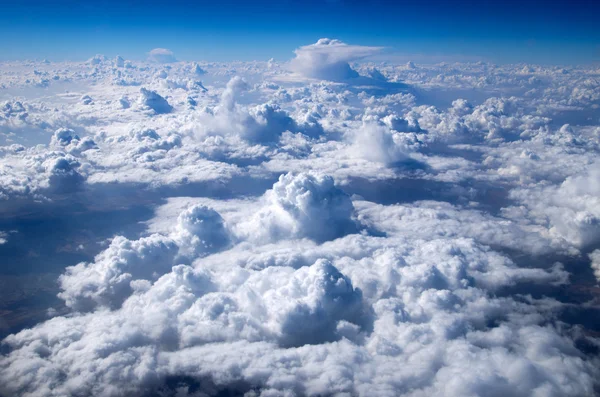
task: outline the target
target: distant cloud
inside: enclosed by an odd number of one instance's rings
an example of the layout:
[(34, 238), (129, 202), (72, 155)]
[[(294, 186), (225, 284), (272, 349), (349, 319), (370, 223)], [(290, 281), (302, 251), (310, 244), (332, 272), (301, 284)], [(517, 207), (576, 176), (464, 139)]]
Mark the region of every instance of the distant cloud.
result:
[(106, 59), (106, 57), (104, 55), (98, 54), (88, 60), (88, 63), (92, 65), (98, 65), (105, 61)]
[(167, 63), (178, 62), (171, 50), (163, 48), (155, 48), (148, 53), (148, 57), (150, 61), (158, 63)]
[(384, 48), (367, 46), (349, 45), (335, 39), (321, 38), (314, 44), (303, 46), (295, 50), (296, 57), (291, 61), (290, 66), (293, 71), (307, 77), (335, 81), (358, 77), (359, 75), (356, 71), (351, 68), (348, 62), (358, 60), (378, 53)]

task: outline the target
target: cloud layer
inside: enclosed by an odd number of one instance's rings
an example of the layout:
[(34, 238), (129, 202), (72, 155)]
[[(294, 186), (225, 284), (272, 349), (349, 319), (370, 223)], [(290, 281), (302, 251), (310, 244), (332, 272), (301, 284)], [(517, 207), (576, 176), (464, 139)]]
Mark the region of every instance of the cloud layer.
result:
[(591, 396), (599, 389), (597, 324), (600, 270), (600, 164), (600, 93), (597, 68), (467, 63), (425, 65), (368, 62), (380, 49), (323, 39), (298, 49), (292, 62), (177, 62), (169, 50), (153, 49), (148, 63), (98, 55), (83, 63), (1, 62), (0, 89), (7, 100), (0, 105), (0, 254), (7, 261), (0, 273), (0, 329), (3, 339), (0, 360), (0, 396), (199, 396), (214, 395), (277, 396)]

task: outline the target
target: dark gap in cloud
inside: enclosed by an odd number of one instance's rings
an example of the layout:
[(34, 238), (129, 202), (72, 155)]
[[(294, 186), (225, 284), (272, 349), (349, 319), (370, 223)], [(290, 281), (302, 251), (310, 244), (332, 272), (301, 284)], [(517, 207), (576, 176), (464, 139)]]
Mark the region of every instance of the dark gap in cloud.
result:
[(132, 237), (138, 235), (143, 229), (141, 221), (149, 219), (153, 213), (150, 207), (133, 205), (126, 209), (117, 209), (112, 211), (104, 210), (85, 212), (71, 206), (59, 208), (41, 208), (34, 212), (21, 217), (15, 217), (0, 220), (0, 228), (4, 230), (16, 230), (6, 244), (0, 245), (0, 255), (6, 259), (0, 271), (1, 274), (22, 274), (43, 271), (59, 271), (66, 266), (82, 261), (92, 259), (100, 250), (99, 242), (117, 233)]
[(349, 194), (355, 194), (361, 196), (366, 200), (385, 205), (414, 202), (414, 201), (427, 200), (439, 195), (441, 191), (453, 189), (454, 184), (413, 178), (408, 178), (389, 180), (384, 180), (374, 181), (359, 177), (351, 177), (348, 184), (342, 188)]
[(8, 335), (33, 326), (39, 322), (48, 318), (48, 307), (59, 308), (64, 307), (63, 302), (57, 297), (58, 287), (57, 281), (58, 273), (37, 273), (24, 275), (0, 275), (0, 340)]
[[(543, 255), (533, 255), (501, 247), (492, 247), (496, 250), (502, 252), (511, 258), (519, 268), (539, 268), (548, 269), (558, 262), (562, 263), (564, 267), (570, 274), (569, 284), (558, 285), (527, 283), (519, 283), (513, 286), (504, 287), (496, 292), (496, 296), (508, 297), (520, 295), (532, 297), (536, 299), (552, 298), (565, 304), (559, 309), (557, 319), (571, 326), (577, 327), (583, 336), (600, 336), (600, 288), (597, 284), (586, 254), (575, 256), (554, 253)], [(596, 354), (598, 347), (590, 344), (583, 338), (579, 338), (579, 349), (586, 354)]]
[(218, 199), (230, 199), (242, 197), (254, 197), (262, 195), (267, 190), (278, 180), (279, 172), (267, 178), (255, 178), (248, 176), (238, 176), (225, 180), (220, 180), (201, 182), (194, 182), (175, 185), (162, 186), (156, 189), (153, 194), (163, 198), (184, 196), (191, 197), (206, 197)]
[(265, 156), (245, 157), (231, 157), (225, 154), (220, 155), (215, 155), (207, 156), (207, 159), (220, 162), (224, 162), (235, 165), (239, 167), (243, 168), (251, 166), (256, 166), (268, 161), (269, 157)]
[(63, 302), (55, 296), (59, 291), (57, 280), (58, 276), (67, 266), (71, 266), (83, 261), (91, 261), (103, 248), (101, 242), (117, 234), (136, 238), (145, 228), (140, 222), (150, 219), (153, 214), (151, 205), (121, 204), (112, 210), (98, 202), (101, 207), (95, 208), (93, 203), (88, 207), (80, 201), (81, 202), (31, 203), (21, 211), (11, 216), (5, 216), (0, 219), (0, 230), (13, 230), (7, 243), (0, 245), (0, 257), (4, 258), (0, 271), (0, 283), (10, 283), (11, 289), (4, 289), (0, 294), (0, 337), (19, 331), (47, 318), (47, 311), (50, 307), (60, 310), (64, 307)]
[(261, 389), (256, 387), (245, 381), (233, 381), (226, 384), (221, 384), (217, 385), (211, 377), (194, 377), (182, 375), (180, 376), (174, 375), (166, 377), (163, 381), (161, 385), (154, 388), (150, 391), (140, 393), (138, 397), (171, 397), (205, 395), (217, 397), (232, 397), (243, 396), (247, 393), (255, 392), (258, 396)]
[(444, 143), (432, 142), (420, 149), (420, 152), (427, 155), (433, 155), (445, 157), (459, 157), (472, 162), (481, 163), (484, 158), (484, 152), (473, 149), (467, 149), (461, 148), (451, 147)]
[(554, 253), (536, 255), (503, 247), (495, 246), (491, 246), (495, 250), (501, 252), (506, 255), (520, 268), (532, 268), (549, 269), (557, 263), (561, 263), (566, 271), (570, 272), (569, 284), (556, 286), (550, 285), (533, 285), (525, 283), (520, 283), (514, 286), (504, 288), (497, 293), (503, 295), (518, 294), (530, 294), (537, 299), (546, 296), (551, 297), (565, 303), (582, 304), (587, 302), (597, 297), (600, 292), (600, 287), (594, 294), (594, 287), (597, 285), (589, 260), (585, 254), (575, 256), (553, 252)]
[(565, 124), (581, 126), (597, 126), (600, 122), (600, 104), (596, 104), (596, 107), (591, 107), (568, 110), (559, 110), (550, 113), (551, 120), (550, 125), (555, 128), (559, 128)]
[(511, 205), (511, 201), (508, 196), (508, 191), (506, 187), (490, 185), (484, 182), (474, 181), (466, 181), (458, 184), (449, 182), (434, 181), (420, 178), (401, 178), (390, 180), (371, 181), (364, 178), (351, 177), (348, 184), (343, 187), (348, 194), (357, 194), (366, 200), (385, 205), (405, 203), (426, 200), (444, 201), (453, 204), (464, 205), (476, 200), (493, 214), (497, 214), (501, 208)]
[(348, 85), (348, 90), (353, 93), (356, 94), (363, 92), (371, 96), (380, 97), (393, 94), (404, 93), (408, 94), (413, 93), (413, 89), (409, 85), (404, 83), (381, 81), (372, 78), (361, 76), (354, 79), (344, 81), (344, 83)]
[(587, 334), (596, 336), (600, 336), (600, 307), (571, 306), (567, 306), (560, 313), (559, 319), (564, 322), (571, 325), (580, 325)]
[(141, 223), (153, 217), (153, 207), (165, 202), (166, 198), (182, 196), (227, 199), (243, 196), (261, 196), (278, 179), (275, 175), (271, 178), (257, 179), (250, 177), (235, 177), (228, 180), (203, 182), (165, 186), (153, 189), (136, 184), (98, 184), (89, 186), (84, 192), (68, 196), (55, 197), (53, 202), (12, 201), (9, 205), (1, 207), (0, 230), (15, 231), (5, 244), (0, 244), (0, 254), (4, 259), (0, 274), (23, 274), (32, 272), (61, 270), (66, 266), (82, 261), (92, 259), (101, 249), (98, 243), (117, 234), (130, 238), (137, 238), (146, 227)]

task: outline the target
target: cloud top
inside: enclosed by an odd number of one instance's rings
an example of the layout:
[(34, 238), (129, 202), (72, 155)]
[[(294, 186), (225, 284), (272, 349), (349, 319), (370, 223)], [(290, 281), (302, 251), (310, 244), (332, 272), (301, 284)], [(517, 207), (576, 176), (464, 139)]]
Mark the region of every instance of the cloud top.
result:
[(242, 226), (249, 238), (265, 241), (275, 241), (288, 238), (308, 238), (318, 242), (322, 242), (340, 237), (357, 231), (357, 225), (353, 219), (354, 208), (349, 196), (334, 185), (333, 177), (316, 173), (310, 173), (294, 174), (290, 173), (281, 176), (271, 189), (264, 194), (264, 207)]

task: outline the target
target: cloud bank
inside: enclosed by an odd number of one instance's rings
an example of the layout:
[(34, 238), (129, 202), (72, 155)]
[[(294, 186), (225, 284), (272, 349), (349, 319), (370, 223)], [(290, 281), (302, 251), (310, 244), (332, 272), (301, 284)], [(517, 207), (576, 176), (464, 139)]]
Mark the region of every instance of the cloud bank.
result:
[(326, 39), (298, 49), (292, 62), (176, 62), (168, 50), (154, 51), (157, 58), (145, 63), (98, 55), (83, 63), (1, 62), (0, 72), (0, 162), (0, 280), (0, 396), (324, 396), (593, 396), (599, 386), (598, 325), (599, 221), (600, 88), (597, 68), (477, 63), (421, 64), (372, 63), (367, 58), (381, 50)]

